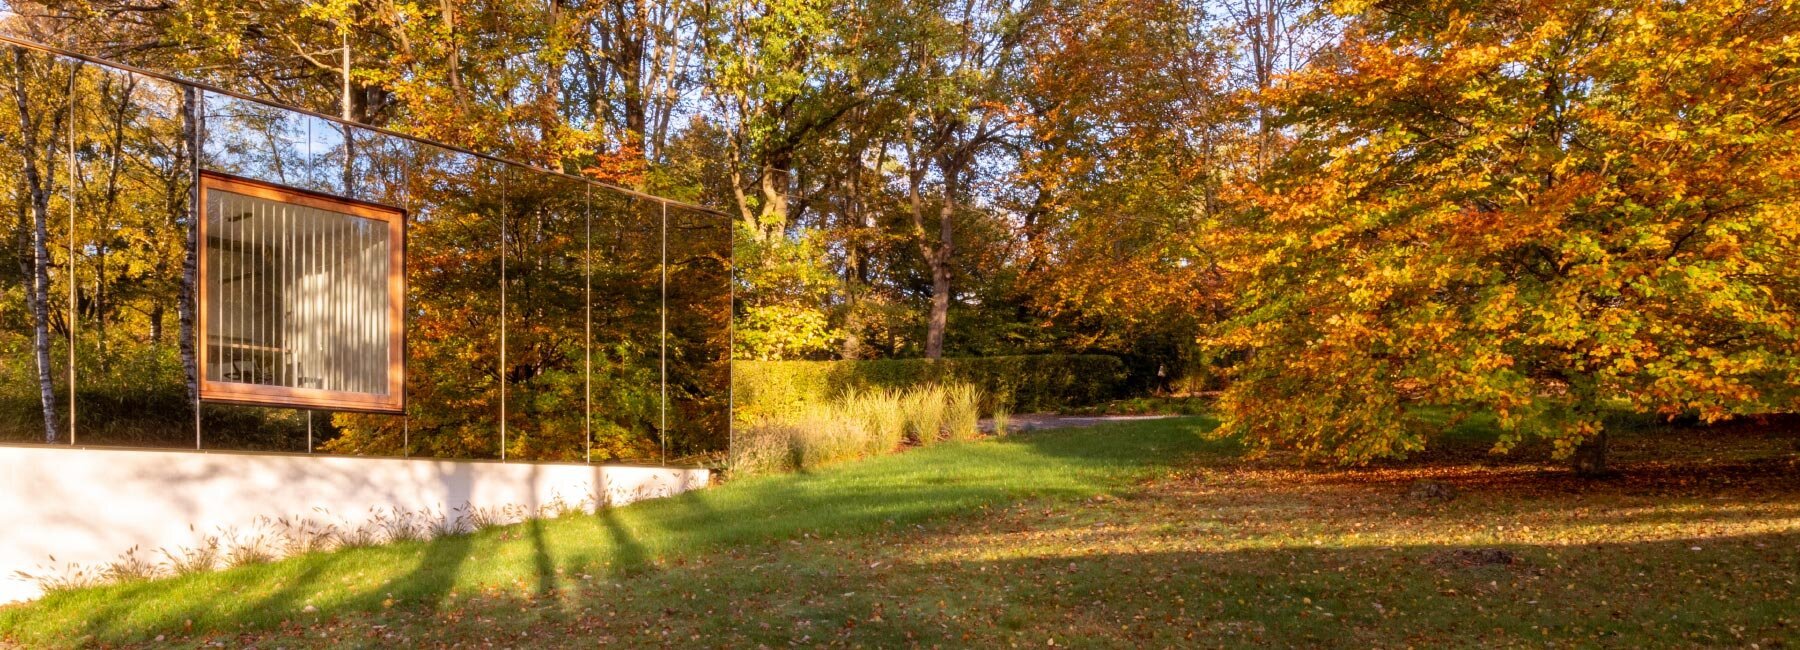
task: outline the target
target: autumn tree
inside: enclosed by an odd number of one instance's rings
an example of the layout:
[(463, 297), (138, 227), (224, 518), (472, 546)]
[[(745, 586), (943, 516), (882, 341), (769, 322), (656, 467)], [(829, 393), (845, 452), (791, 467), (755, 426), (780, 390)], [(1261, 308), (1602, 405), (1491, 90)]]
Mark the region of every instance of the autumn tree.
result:
[(1020, 294), (1033, 315), (1054, 326), (1061, 347), (1121, 352), (1156, 388), (1172, 388), (1199, 363), (1196, 341), (1200, 324), (1216, 317), (1219, 275), (1191, 235), (1199, 223), (1218, 216), (1221, 186), (1248, 163), (1244, 154), (1246, 108), (1232, 71), (1236, 56), (1230, 40), (1217, 37), (1234, 23), (1195, 10), (1190, 3), (1161, 0), (1085, 0), (1055, 3), (1033, 18), (1041, 24), (1025, 37), (1024, 73), (1015, 89), (1014, 122), (1025, 137), (1018, 138), (1018, 240), (1022, 248)]
[[(1012, 128), (1007, 107), (1010, 83), (1018, 70), (1020, 47), (1029, 19), (1030, 6), (1000, 0), (984, 2), (916, 3), (911, 6), (912, 30), (904, 42), (901, 69), (907, 72), (896, 89), (901, 99), (906, 192), (911, 235), (931, 274), (931, 290), (923, 352), (926, 358), (940, 358), (944, 352), (956, 252), (956, 215), (971, 205), (972, 175), (987, 153), (1001, 143)], [(935, 179), (937, 200), (927, 201), (926, 185)]]
[(1234, 315), (1207, 342), (1244, 355), (1222, 400), (1226, 433), (1347, 463), (1422, 450), (1436, 429), (1421, 421), (1420, 406), (1449, 406), (1458, 414), (1492, 412), (1503, 430), (1502, 452), (1528, 437), (1544, 437), (1581, 472), (1604, 471), (1609, 411), (1696, 416), (1708, 422), (1743, 413), (1795, 408), (1800, 357), (1795, 266), (1800, 192), (1800, 6), (1792, 2), (1505, 2), (1343, 3), (1351, 25), (1341, 44), (1273, 90), (1282, 128), (1297, 140), (1260, 183), (1242, 188), (1242, 210), (1209, 231), (1204, 244), (1221, 252), (1238, 298)]
[(711, 15), (707, 32), (707, 98), (722, 126), (722, 136), (733, 163), (728, 173), (729, 204), (739, 218), (740, 352), (752, 358), (793, 358), (826, 352), (836, 337), (827, 313), (834, 282), (825, 248), (831, 244), (819, 228), (800, 223), (807, 203), (794, 203), (810, 180), (838, 178), (843, 170), (800, 168), (811, 151), (835, 133), (856, 129), (864, 124), (846, 124), (846, 117), (874, 102), (893, 64), (893, 41), (883, 36), (884, 14), (898, 5), (877, 0), (857, 3), (806, 2), (777, 4), (750, 2), (722, 2)]

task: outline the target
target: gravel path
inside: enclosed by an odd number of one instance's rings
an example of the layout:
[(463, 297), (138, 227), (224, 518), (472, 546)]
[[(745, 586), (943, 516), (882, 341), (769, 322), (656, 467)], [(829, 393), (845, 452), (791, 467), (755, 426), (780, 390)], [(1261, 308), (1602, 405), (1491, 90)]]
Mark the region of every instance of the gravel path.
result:
[[(1027, 431), (1049, 429), (1088, 427), (1107, 423), (1155, 420), (1177, 417), (1172, 415), (1116, 415), (1082, 416), (1064, 415), (1051, 413), (1011, 415), (1010, 427), (1016, 431)], [(991, 431), (993, 426), (992, 419), (985, 419), (979, 424), (983, 431)]]

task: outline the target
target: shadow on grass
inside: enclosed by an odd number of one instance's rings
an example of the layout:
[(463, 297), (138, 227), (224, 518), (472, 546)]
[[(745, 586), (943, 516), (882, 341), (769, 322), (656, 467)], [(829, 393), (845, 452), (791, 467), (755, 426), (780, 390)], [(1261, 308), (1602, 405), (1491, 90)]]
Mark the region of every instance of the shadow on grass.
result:
[(1124, 488), (1148, 473), (1204, 451), (1230, 450), (1233, 446), (1204, 439), (1210, 420), (1192, 419), (1043, 432), (971, 444), (947, 444), (798, 475), (754, 477), (696, 493), (604, 510), (597, 516), (529, 522), (519, 534), (499, 528), (427, 541), (312, 555), (216, 573), (55, 594), (23, 606), (0, 609), (0, 634), (34, 645), (131, 642), (170, 632), (192, 632), (267, 629), (286, 623), (382, 609), (387, 600), (438, 607), (452, 590), (536, 579), (540, 593), (553, 589), (557, 569), (579, 570), (600, 561), (621, 572), (640, 569), (660, 559), (690, 555), (713, 548), (814, 535), (840, 535), (961, 514), (1022, 498), (1080, 497)]
[[(615, 508), (605, 508), (595, 514), (606, 530), (608, 547), (612, 560), (622, 569), (627, 570), (645, 565), (650, 561), (650, 553), (635, 538)], [(704, 502), (688, 498), (692, 502)]]
[[(797, 619), (858, 620), (856, 628), (833, 641), (857, 646), (1044, 644), (1044, 636), (1100, 647), (1325, 647), (1577, 645), (1644, 647), (1670, 645), (1779, 647), (1800, 637), (1792, 606), (1800, 597), (1793, 571), (1800, 549), (1800, 533), (1574, 545), (1528, 544), (1326, 548), (1297, 547), (1165, 552), (1114, 552), (976, 561), (926, 562), (864, 583), (872, 588), (849, 599), (787, 612)], [(784, 645), (797, 641), (789, 630), (762, 631), (748, 620), (711, 621), (698, 616), (689, 622), (705, 639)], [(827, 586), (803, 582), (757, 596), (772, 602), (804, 599)], [(1024, 617), (1009, 624), (1007, 611)], [(1015, 626), (1031, 633), (1019, 638)]]
[[(1470, 647), (1567, 645), (1612, 647), (1747, 646), (1780, 647), (1795, 640), (1791, 606), (1800, 596), (1790, 568), (1800, 552), (1800, 533), (1670, 538), (1653, 542), (1449, 544), (1384, 547), (1285, 546), (1171, 551), (1113, 549), (994, 559), (869, 562), (870, 556), (819, 554), (817, 546), (679, 568), (623, 580), (617, 587), (581, 592), (571, 608), (537, 609), (525, 594), (504, 593), (457, 617), (421, 614), (380, 620), (420, 645), (466, 644), (530, 636), (535, 647), (589, 647), (600, 637), (654, 645), (656, 631), (694, 646), (838, 645), (872, 647), (989, 647), (1055, 644), (1091, 647)], [(334, 631), (356, 634), (377, 621), (354, 618)], [(527, 619), (507, 617), (530, 609)]]

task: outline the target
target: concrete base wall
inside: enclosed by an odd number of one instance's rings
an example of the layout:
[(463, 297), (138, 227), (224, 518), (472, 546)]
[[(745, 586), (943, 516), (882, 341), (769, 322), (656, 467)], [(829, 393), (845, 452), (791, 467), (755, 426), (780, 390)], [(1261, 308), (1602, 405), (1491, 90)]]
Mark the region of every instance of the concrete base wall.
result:
[(0, 603), (38, 596), (38, 585), (15, 572), (63, 571), (71, 564), (97, 568), (136, 548), (138, 557), (161, 561), (160, 549), (193, 549), (204, 535), (252, 535), (281, 519), (304, 520), (345, 530), (375, 526), (373, 516), (401, 513), (455, 523), (475, 512), (506, 519), (554, 510), (624, 504), (639, 499), (667, 496), (706, 486), (711, 474), (705, 469), (595, 465), (337, 457), (300, 455), (0, 445), (0, 595)]

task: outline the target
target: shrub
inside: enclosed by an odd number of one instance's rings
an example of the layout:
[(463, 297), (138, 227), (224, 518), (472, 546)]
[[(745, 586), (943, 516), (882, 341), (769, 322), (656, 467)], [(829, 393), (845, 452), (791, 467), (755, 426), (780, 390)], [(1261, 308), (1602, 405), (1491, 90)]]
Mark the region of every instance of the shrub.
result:
[(298, 516), (268, 520), (267, 524), (278, 542), (276, 556), (296, 556), (317, 552), (328, 551), (335, 547), (337, 539), (337, 527), (333, 524), (325, 523)]
[(423, 515), (428, 538), (436, 539), (465, 534), (470, 532), (462, 518), (452, 513), (435, 512), (428, 509)]
[[(371, 522), (356, 526), (347, 526), (337, 532), (337, 548), (346, 549), (372, 547), (382, 542), (381, 530), (380, 525), (374, 522)], [(388, 540), (392, 541), (404, 541), (402, 540)]]
[(1070, 414), (1089, 415), (1199, 415), (1212, 413), (1212, 399), (1205, 397), (1156, 397), (1150, 396), (1122, 399), (1072, 410)]
[(859, 457), (868, 451), (868, 437), (861, 422), (841, 408), (822, 408), (812, 410), (809, 415), (793, 425), (796, 430), (789, 437), (794, 443), (790, 452), (795, 459), (795, 464), (801, 468), (815, 467), (839, 460)]
[(1101, 355), (1043, 355), (940, 359), (903, 359), (860, 361), (739, 361), (733, 363), (733, 384), (738, 422), (747, 424), (771, 416), (793, 416), (811, 405), (825, 403), (837, 397), (874, 389), (901, 390), (930, 385), (973, 384), (987, 396), (985, 408), (1004, 408), (1012, 412), (1063, 411), (1120, 397), (1127, 371), (1119, 358)]
[(854, 409), (856, 404), (846, 406), (828, 405), (813, 407), (797, 417), (765, 420), (743, 430), (734, 449), (733, 467), (746, 473), (758, 473), (802, 470), (885, 450), (875, 448), (880, 444)]
[(233, 568), (269, 562), (277, 558), (278, 554), (267, 536), (259, 532), (253, 532), (240, 538), (234, 530), (228, 530), (223, 533), (232, 539), (230, 549), (223, 557), (224, 566)]
[(50, 556), (51, 565), (41, 567), (35, 572), (16, 570), (11, 578), (34, 583), (45, 593), (79, 590), (106, 584), (108, 577), (103, 571), (94, 569), (73, 563), (66, 564), (59, 568), (55, 566), (56, 561), (55, 556)]
[(103, 581), (113, 583), (122, 583), (153, 579), (162, 574), (161, 569), (154, 561), (138, 555), (139, 548), (134, 546), (119, 558), (105, 565), (102, 570)]
[(384, 512), (379, 510), (371, 510), (368, 522), (361, 526), (349, 527), (339, 535), (341, 544), (345, 546), (361, 546), (372, 545), (384, 539), (388, 542), (420, 541), (428, 538), (430, 534), (427, 523), (421, 520), (415, 513), (395, 507)]

